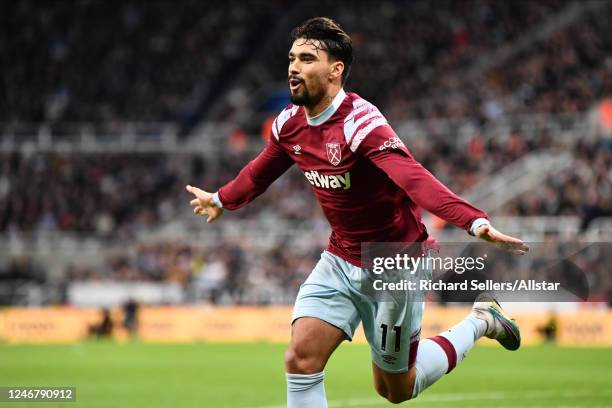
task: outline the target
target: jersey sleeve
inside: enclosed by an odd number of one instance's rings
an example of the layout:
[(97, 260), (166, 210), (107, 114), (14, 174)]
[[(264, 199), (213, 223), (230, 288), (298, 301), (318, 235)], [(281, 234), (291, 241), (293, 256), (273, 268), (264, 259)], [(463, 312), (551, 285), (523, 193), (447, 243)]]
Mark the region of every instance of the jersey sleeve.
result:
[(412, 201), (421, 207), (452, 224), (469, 232), (472, 224), (475, 220), (480, 218), (489, 219), (488, 215), (454, 193), (437, 179), (417, 161), (413, 157), (404, 144), (388, 124), (384, 123), (369, 131), (362, 139), (356, 147), (356, 151), (369, 159), (372, 163), (383, 171), (400, 187), (405, 191)]
[(281, 147), (276, 137), (271, 135), (267, 144), (257, 157), (246, 165), (239, 173), (237, 177), (219, 189), (218, 196), (224, 208), (231, 210), (239, 209), (252, 201), (261, 194), (277, 179), (291, 167), (294, 162), (291, 158)]

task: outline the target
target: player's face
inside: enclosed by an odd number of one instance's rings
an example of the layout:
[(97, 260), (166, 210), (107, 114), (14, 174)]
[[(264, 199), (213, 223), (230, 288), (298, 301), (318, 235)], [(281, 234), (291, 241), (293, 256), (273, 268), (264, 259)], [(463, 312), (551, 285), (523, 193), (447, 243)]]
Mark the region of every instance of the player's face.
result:
[(316, 106), (323, 98), (327, 92), (327, 88), (330, 82), (329, 78), (332, 67), (332, 63), (327, 52), (322, 50), (318, 41), (299, 38), (293, 44), (289, 54), (289, 84), (292, 104), (303, 106)]

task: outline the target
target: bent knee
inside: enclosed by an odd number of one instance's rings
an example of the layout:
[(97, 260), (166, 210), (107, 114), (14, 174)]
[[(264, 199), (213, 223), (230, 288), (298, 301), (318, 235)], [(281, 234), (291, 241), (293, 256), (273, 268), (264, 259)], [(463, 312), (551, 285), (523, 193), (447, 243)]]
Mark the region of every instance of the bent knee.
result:
[(285, 368), (288, 373), (301, 374), (314, 374), (323, 371), (324, 363), (321, 358), (319, 358), (315, 355), (303, 352), (299, 347), (290, 346), (285, 353)]
[(405, 393), (402, 392), (398, 393), (388, 393), (386, 397), (385, 397), (390, 403), (395, 404), (399, 404), (406, 401), (410, 400), (412, 396), (410, 393)]
[(406, 401), (412, 399), (412, 390), (395, 390), (388, 387), (383, 381), (375, 383), (375, 388), (377, 392), (380, 396), (384, 398), (391, 403), (398, 404)]

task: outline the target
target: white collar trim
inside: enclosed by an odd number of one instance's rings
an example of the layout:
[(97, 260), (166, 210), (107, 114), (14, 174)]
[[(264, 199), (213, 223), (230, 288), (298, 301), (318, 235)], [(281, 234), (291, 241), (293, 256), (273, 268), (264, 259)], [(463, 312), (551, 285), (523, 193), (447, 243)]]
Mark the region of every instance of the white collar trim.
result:
[(337, 95), (334, 98), (331, 104), (319, 114), (313, 117), (309, 117), (306, 114), (306, 118), (309, 125), (313, 126), (317, 126), (322, 124), (330, 118), (336, 111), (345, 99), (346, 95), (345, 91), (341, 88)]

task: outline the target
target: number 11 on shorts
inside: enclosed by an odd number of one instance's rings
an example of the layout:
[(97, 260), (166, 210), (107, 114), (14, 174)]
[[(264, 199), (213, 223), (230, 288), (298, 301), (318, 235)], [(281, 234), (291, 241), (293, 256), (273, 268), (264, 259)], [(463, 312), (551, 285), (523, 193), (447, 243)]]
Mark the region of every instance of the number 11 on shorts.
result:
[[(401, 326), (394, 326), (393, 329), (396, 333), (395, 338), (395, 352), (399, 352), (400, 351), (401, 339)], [(381, 324), (382, 333), (381, 346), (381, 350), (385, 351), (386, 349), (387, 333), (388, 329), (388, 325), (384, 324)]]

